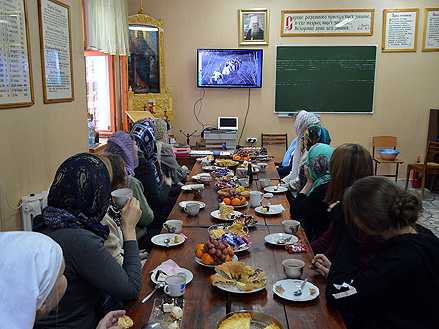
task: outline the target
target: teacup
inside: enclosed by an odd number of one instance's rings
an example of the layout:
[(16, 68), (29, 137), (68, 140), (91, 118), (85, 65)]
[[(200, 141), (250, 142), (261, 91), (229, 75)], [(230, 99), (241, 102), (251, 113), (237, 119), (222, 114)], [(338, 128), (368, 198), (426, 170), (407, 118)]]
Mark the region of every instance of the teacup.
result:
[(127, 202), (127, 200), (131, 198), (133, 195), (133, 190), (129, 188), (121, 188), (123, 189), (118, 189), (111, 192), (112, 199), (114, 204), (119, 208), (123, 208)]
[(165, 279), (165, 283), (164, 292), (170, 296), (173, 297), (178, 297), (182, 296), (185, 292), (186, 283), (186, 279), (184, 276), (180, 275), (172, 275), (174, 276), (169, 276)]
[(195, 202), (189, 202), (185, 204), (184, 211), (188, 213), (188, 215), (192, 216), (196, 216), (199, 212), (201, 207), (199, 203)]
[(191, 190), (195, 197), (201, 197), (204, 190), (204, 186), (199, 186), (195, 187), (191, 187), (193, 188)]
[(282, 223), (285, 234), (286, 233), (292, 234), (293, 233), (297, 233), (298, 230), (300, 226), (300, 222), (299, 222), (295, 220), (283, 220)]
[(264, 188), (269, 186), (271, 181), (270, 180), (270, 179), (265, 178), (263, 179), (259, 179), (259, 184), (261, 188)]
[(240, 167), (236, 169), (236, 175), (238, 178), (242, 178), (247, 176), (247, 169), (242, 167)]
[(173, 233), (179, 233), (182, 231), (182, 227), (183, 221), (179, 220), (167, 220), (163, 225), (163, 226), (168, 232)]
[(239, 184), (245, 188), (247, 188), (249, 185), (249, 179), (247, 178), (239, 178), (238, 180)]
[(300, 278), (300, 277), (303, 273), (303, 269), (306, 263), (301, 260), (297, 259), (286, 259), (282, 261), (282, 263), (284, 272), (287, 277), (287, 278), (296, 279)]
[(257, 163), (257, 165), (259, 168), (261, 172), (265, 172), (266, 168), (267, 169), (269, 165), (268, 163)]

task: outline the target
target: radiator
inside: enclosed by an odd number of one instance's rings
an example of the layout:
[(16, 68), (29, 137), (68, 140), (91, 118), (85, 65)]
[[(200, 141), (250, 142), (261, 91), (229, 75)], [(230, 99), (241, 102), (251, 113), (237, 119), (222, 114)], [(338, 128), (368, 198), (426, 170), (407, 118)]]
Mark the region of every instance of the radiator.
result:
[(22, 229), (25, 231), (32, 231), (32, 226), (33, 218), (41, 213), (43, 208), (47, 205), (47, 199), (49, 190), (36, 194), (32, 194), (21, 197), (21, 211)]

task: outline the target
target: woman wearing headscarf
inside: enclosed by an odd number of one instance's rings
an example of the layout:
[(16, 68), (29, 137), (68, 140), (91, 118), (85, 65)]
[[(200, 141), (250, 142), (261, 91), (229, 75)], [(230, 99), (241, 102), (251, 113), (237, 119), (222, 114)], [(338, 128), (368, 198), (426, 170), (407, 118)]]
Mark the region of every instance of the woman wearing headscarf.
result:
[(135, 137), (138, 148), (139, 160), (139, 164), (135, 171), (135, 176), (143, 184), (146, 198), (154, 213), (154, 221), (149, 226), (150, 228), (161, 229), (177, 199), (181, 189), (178, 187), (171, 190), (172, 182), (171, 178), (163, 176), (158, 161), (158, 157), (155, 136), (155, 125), (153, 120), (149, 118), (145, 118), (135, 122), (131, 130), (131, 134)]
[(37, 321), (35, 328), (53, 328), (57, 327), (88, 328), (95, 328), (98, 320), (94, 308), (100, 296), (106, 294), (122, 300), (128, 300), (139, 298), (142, 282), (142, 276), (138, 245), (137, 246), (135, 227), (140, 217), (141, 212), (138, 201), (134, 198), (129, 200), (121, 212), (121, 226), (124, 242), (124, 260), (122, 268), (104, 246), (104, 242), (108, 235), (110, 229), (100, 223), (107, 211), (110, 198), (110, 178), (109, 171), (103, 161), (97, 157), (90, 154), (83, 153), (71, 157), (64, 161), (57, 171), (48, 196), (48, 205), (43, 210), (42, 214), (34, 218), (34, 230), (46, 234), (59, 244), (63, 250), (65, 262), (65, 275), (69, 283), (65, 294), (56, 308)]
[[(139, 166), (138, 150), (135, 142), (131, 136), (126, 131), (118, 131), (111, 135), (104, 150), (104, 155), (107, 153), (120, 156), (125, 164), (125, 167), (128, 175), (126, 179), (127, 183), (126, 185), (133, 190), (133, 196), (138, 200), (142, 211), (142, 215), (136, 227), (136, 236), (140, 249), (147, 249), (148, 253), (152, 249), (152, 245), (150, 241), (151, 237), (159, 233), (161, 231), (150, 229), (148, 233), (148, 226), (154, 221), (154, 213), (147, 201), (144, 186), (135, 176), (135, 169)], [(118, 187), (113, 185), (113, 189), (124, 187), (126, 186)]]
[(312, 241), (322, 235), (328, 228), (330, 224), (329, 216), (327, 211), (328, 205), (324, 201), (329, 184), (330, 179), (329, 172), (329, 164), (334, 148), (326, 144), (317, 144), (311, 147), (307, 155), (307, 166), (305, 166), (305, 174), (307, 178), (307, 182), (295, 199), (291, 204), (290, 209), (291, 216), (299, 220), (301, 223), (309, 240)]
[(172, 127), (168, 121), (161, 118), (155, 118), (154, 121), (156, 125), (156, 139), (158, 159), (162, 172), (166, 176), (171, 177), (172, 181), (174, 185), (180, 183), (184, 184), (187, 178), (187, 172), (188, 168), (185, 166), (180, 166), (176, 160), (172, 148), (169, 144), (169, 134)]
[(296, 139), (295, 149), (292, 156), (291, 167), (291, 172), (286, 176), (282, 180), (287, 186), (295, 198), (295, 194), (299, 191), (299, 180), (298, 176), (299, 172), (299, 168), (301, 164), (306, 162), (306, 157), (307, 153), (304, 142), (304, 135), (306, 131), (310, 126), (315, 125), (320, 125), (320, 121), (317, 116), (304, 110), (298, 112), (295, 118), (294, 128), (297, 136)]
[[(57, 305), (65, 293), (68, 283), (64, 274), (65, 266), (61, 247), (54, 240), (43, 234), (35, 232), (0, 232), (0, 279), (0, 316), (2, 328), (27, 329), (33, 328), (35, 320), (40, 318)], [(109, 312), (99, 324), (96, 329), (117, 328), (113, 326), (117, 319), (125, 314), (124, 310)]]

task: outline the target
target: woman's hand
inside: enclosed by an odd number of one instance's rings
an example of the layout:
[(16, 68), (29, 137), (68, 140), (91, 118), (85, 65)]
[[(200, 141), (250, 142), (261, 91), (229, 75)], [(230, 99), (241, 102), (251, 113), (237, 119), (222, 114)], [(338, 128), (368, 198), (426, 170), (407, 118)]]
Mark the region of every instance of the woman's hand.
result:
[(309, 266), (309, 268), (317, 272), (326, 278), (328, 277), (329, 271), (332, 263), (329, 260), (325, 255), (321, 254), (317, 254), (314, 258), (313, 260), (313, 264)]
[(148, 252), (145, 251), (145, 249), (141, 249), (143, 250), (139, 250), (139, 255), (141, 260), (147, 259), (149, 255)]
[(132, 197), (121, 210), (121, 228), (123, 233), (124, 241), (132, 240), (136, 240), (135, 228), (140, 218), (142, 213), (139, 202), (136, 198)]
[(189, 170), (187, 166), (183, 165), (182, 168), (184, 171), (185, 169), (186, 174), (189, 175), (191, 171)]
[(98, 324), (96, 328), (97, 329), (122, 329), (122, 327), (117, 325), (115, 325), (120, 317), (124, 316), (126, 312), (125, 310), (119, 310), (115, 311), (112, 311), (107, 314)]
[(304, 166), (304, 172), (307, 179), (307, 182), (303, 188), (300, 192), (300, 193), (308, 195), (308, 194), (311, 189), (314, 182), (314, 181), (311, 177), (309, 173), (308, 166)]
[(332, 211), (332, 210), (336, 205), (340, 203), (340, 201), (337, 201), (333, 203), (328, 206), (327, 211), (328, 213)]

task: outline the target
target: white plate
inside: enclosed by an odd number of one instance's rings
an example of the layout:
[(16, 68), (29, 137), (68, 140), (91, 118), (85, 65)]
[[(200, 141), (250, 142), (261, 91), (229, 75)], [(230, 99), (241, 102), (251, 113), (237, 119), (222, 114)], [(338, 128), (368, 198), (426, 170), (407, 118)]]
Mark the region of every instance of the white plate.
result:
[(196, 203), (200, 204), (200, 209), (204, 208), (207, 205), (203, 202), (199, 201), (181, 201), (179, 204), (180, 207), (185, 208), (187, 203)]
[[(284, 246), (288, 244), (293, 244), (297, 242), (298, 242), (298, 238), (295, 235), (283, 233), (276, 233), (272, 234), (265, 236), (265, 241), (270, 244), (280, 246)], [(286, 243), (277, 243), (277, 241), (281, 238), (288, 238), (291, 237), (291, 240)]]
[(280, 297), (292, 301), (309, 301), (315, 299), (319, 294), (319, 290), (316, 286), (309, 282), (307, 282), (302, 290), (302, 295), (298, 296), (294, 296), (293, 292), (299, 289), (303, 281), (304, 280), (300, 280), (287, 279), (281, 280), (277, 282), (273, 285), (273, 292)]
[(206, 176), (210, 176), (210, 174), (208, 173), (200, 173), (191, 177), (193, 180), (197, 180), (201, 178), (199, 177)]
[(282, 210), (273, 210), (269, 208), (270, 209), (266, 212), (262, 212), (262, 206), (260, 206), (255, 208), (255, 212), (261, 215), (277, 215), (282, 213)]
[[(233, 219), (224, 219), (220, 217), (220, 211), (218, 210), (216, 210), (211, 212), (211, 216), (215, 218), (216, 219), (223, 221), (230, 221), (228, 222), (235, 220)], [(237, 216), (242, 215), (240, 214), (243, 214), (238, 211), (233, 211), (233, 213)]]
[[(210, 268), (215, 268), (216, 265), (208, 265), (204, 264), (200, 258), (196, 257), (195, 258), (195, 262), (199, 264), (200, 265)], [(238, 258), (235, 254), (231, 259), (231, 261), (235, 262), (238, 261)]]
[(231, 293), (242, 294), (247, 294), (257, 292), (262, 290), (265, 289), (266, 286), (260, 288), (254, 289), (250, 291), (242, 291), (240, 290), (235, 286), (228, 288), (218, 286), (216, 287), (224, 291), (226, 291)]
[(202, 169), (208, 171), (212, 171), (218, 169), (222, 169), (222, 167), (214, 166), (204, 166), (206, 167), (202, 167)]
[[(160, 234), (155, 236), (151, 238), (151, 240), (155, 245), (162, 246), (166, 247), (167, 246), (164, 242), (164, 240), (168, 238), (171, 240), (169, 244), (169, 247), (176, 246), (181, 244), (185, 242), (185, 238), (182, 236), (178, 234), (175, 234), (170, 233), (166, 234)], [(174, 243), (174, 239), (176, 235), (177, 236), (180, 238), (180, 241), (176, 243)]]
[[(192, 281), (193, 277), (193, 276), (192, 272), (184, 268), (182, 268), (182, 272), (178, 273), (178, 275), (182, 275), (182, 276), (186, 277), (186, 284), (190, 283)], [(155, 279), (155, 275), (152, 275), (151, 273), (151, 281), (152, 281), (156, 284), (159, 282)]]
[(246, 203), (243, 205), (239, 205), (233, 206), (235, 210), (236, 209), (246, 208), (248, 205), (249, 204), (247, 200)]
[[(287, 191), (289, 189), (283, 186), (267, 186), (269, 187), (265, 187), (263, 191), (277, 194), (275, 193), (283, 193)], [(276, 187), (277, 189), (277, 190), (275, 189)]]
[[(183, 185), (182, 187), (181, 185), (181, 190), (186, 191), (191, 191), (192, 189), (192, 185), (187, 185)], [(198, 184), (193, 184), (193, 185), (197, 185)]]

